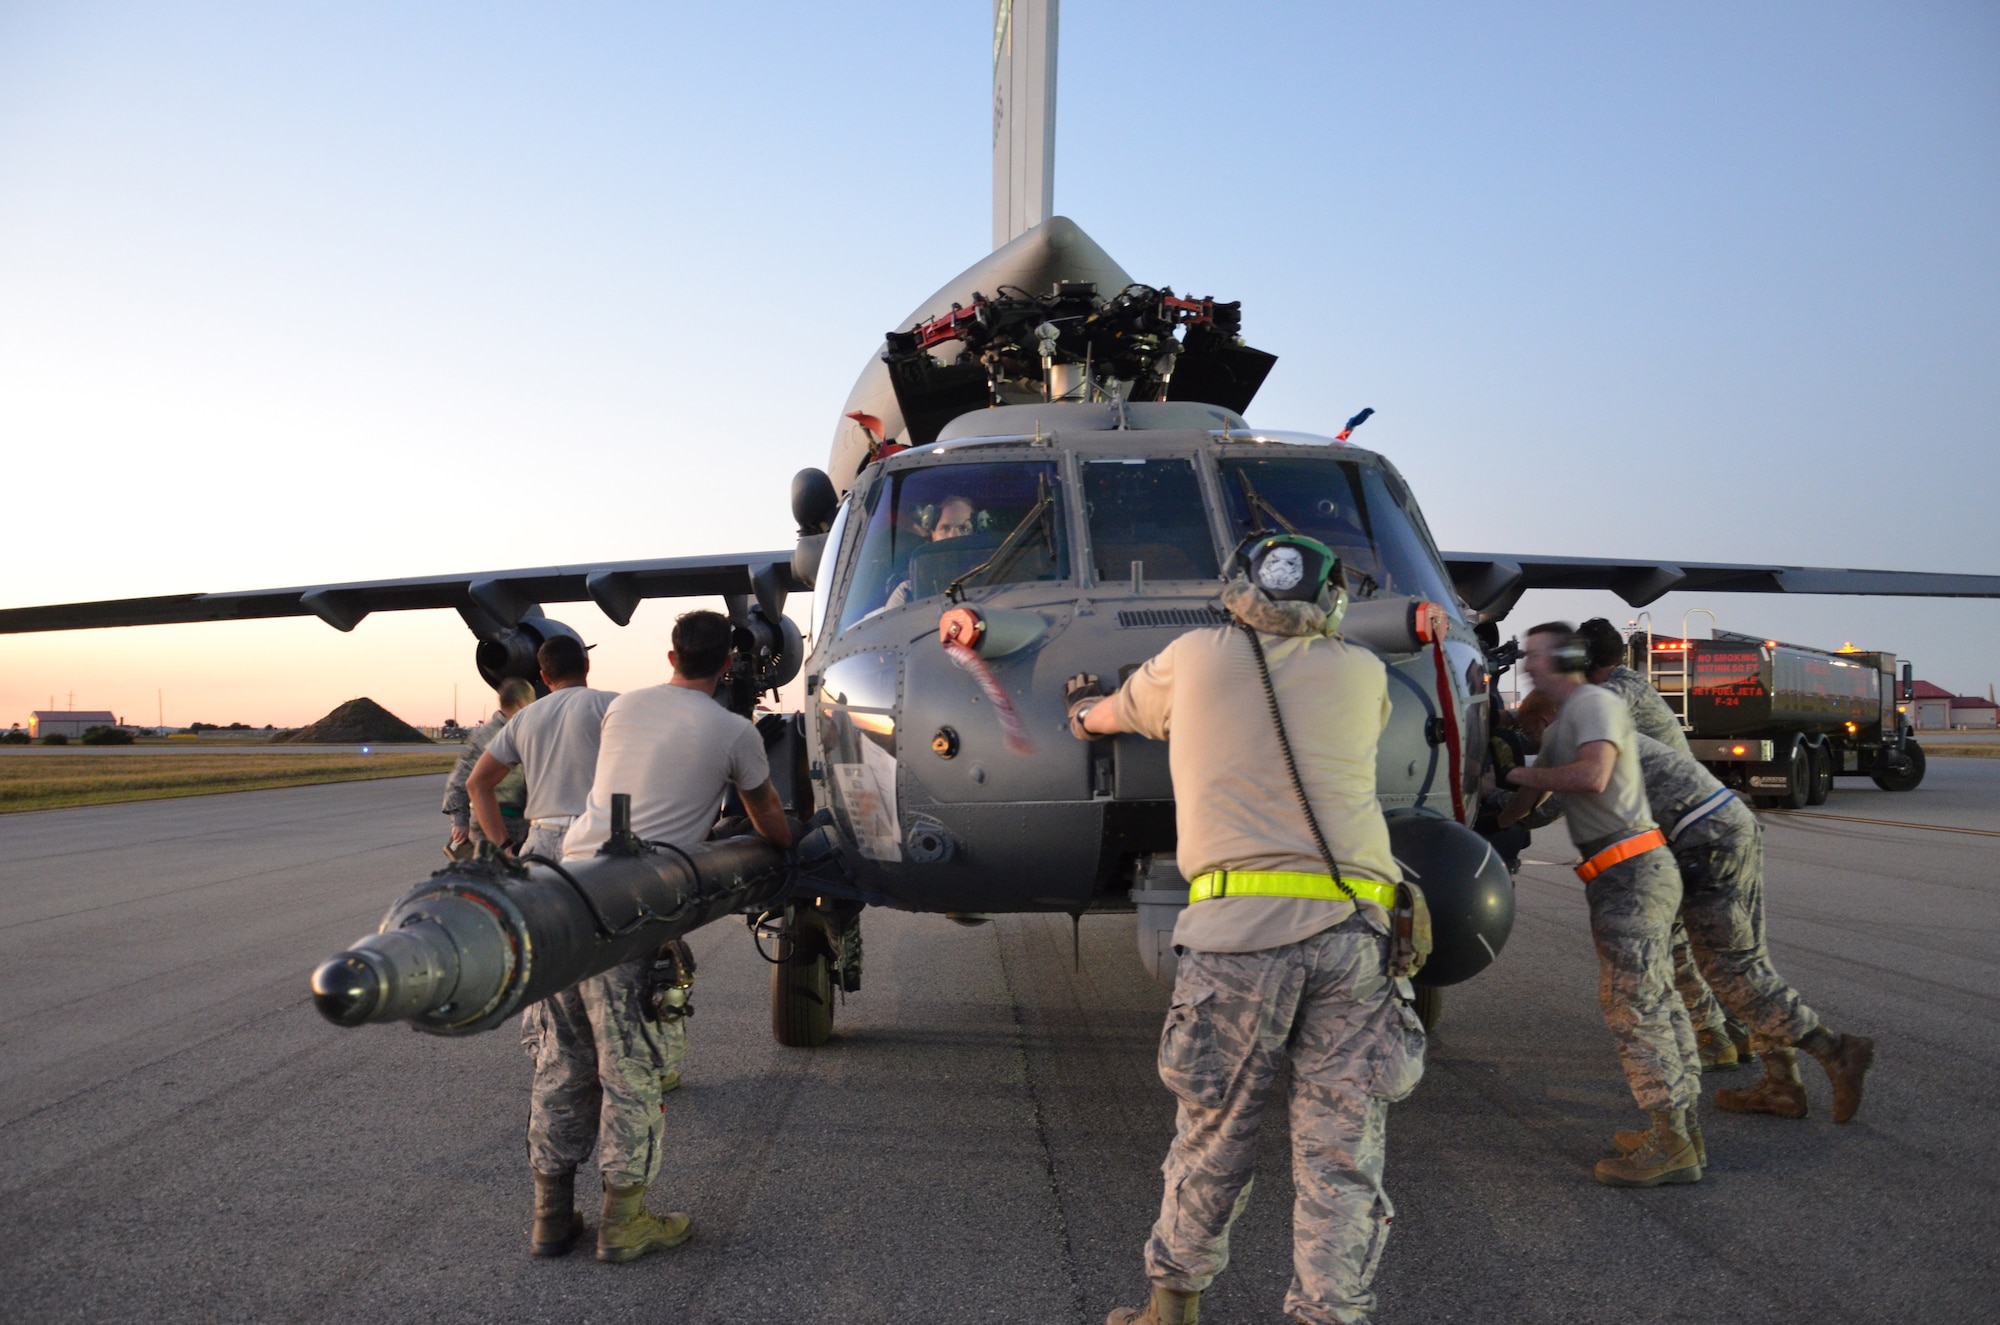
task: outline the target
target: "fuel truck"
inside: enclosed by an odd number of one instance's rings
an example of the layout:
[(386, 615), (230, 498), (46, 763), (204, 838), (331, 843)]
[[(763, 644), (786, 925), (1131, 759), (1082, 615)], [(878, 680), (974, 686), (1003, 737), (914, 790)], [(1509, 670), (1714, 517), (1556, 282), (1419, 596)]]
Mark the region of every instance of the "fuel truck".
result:
[(1925, 771), (1925, 753), (1911, 735), (1904, 711), (1913, 687), (1911, 665), (1886, 652), (1817, 649), (1719, 629), (1707, 640), (1634, 632), (1628, 642), (1631, 666), (1647, 676), (1679, 717), (1694, 756), (1726, 784), (1767, 808), (1801, 808), (1826, 802), (1835, 778), (1868, 776), (1883, 790), (1909, 791), (1921, 784)]

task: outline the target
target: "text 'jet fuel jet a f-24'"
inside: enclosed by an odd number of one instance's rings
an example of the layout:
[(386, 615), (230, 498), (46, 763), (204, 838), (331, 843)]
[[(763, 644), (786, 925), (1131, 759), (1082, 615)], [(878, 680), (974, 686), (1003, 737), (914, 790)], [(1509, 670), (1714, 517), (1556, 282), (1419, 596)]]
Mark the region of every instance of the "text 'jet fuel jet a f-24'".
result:
[[(401, 1020), (447, 1035), (491, 1028), (528, 1004), (722, 915), (746, 914), (773, 946), (773, 1031), (784, 1044), (817, 1045), (830, 1033), (835, 988), (860, 988), (859, 914), (871, 904), (978, 920), (999, 912), (1138, 910), (1141, 960), (1170, 981), (1172, 920), (1188, 894), (1176, 866), (1173, 794), (1163, 745), (1127, 736), (1086, 744), (1066, 734), (1064, 680), (1083, 671), (1119, 678), (1186, 629), (1221, 624), (1220, 586), (1247, 537), (1281, 529), (1310, 535), (1340, 554), (1351, 600), (1342, 634), (1381, 655), (1391, 679), (1393, 716), (1379, 743), (1378, 786), (1397, 856), (1421, 881), (1434, 915), (1436, 951), (1418, 978), (1427, 1020), (1438, 1015), (1439, 991), (1497, 958), (1514, 914), (1508, 871), (1469, 824), (1486, 756), (1497, 623), (1529, 587), (1610, 589), (1638, 607), (1672, 590), (2000, 597), (2000, 576), (1438, 552), (1411, 490), (1387, 458), (1348, 443), (1359, 416), (1335, 437), (1260, 431), (1244, 415), (1276, 358), (1243, 342), (1240, 306), (1137, 283), (1072, 221), (1051, 214), (1055, 33), (1044, 0), (1002, 6), (995, 47), (995, 250), (923, 301), (864, 368), (836, 427), (829, 466), (794, 478), (795, 549), (0, 610), (0, 633), (313, 615), (344, 632), (374, 611), (456, 609), (476, 637), (480, 674), (537, 680), (536, 647), (569, 628), (543, 615), (543, 603), (591, 601), (622, 627), (644, 598), (722, 595), (738, 628), (739, 661), (717, 699), (750, 717), (760, 696), (805, 674), (805, 712), (758, 719), (786, 808), (816, 826), (790, 861), (755, 837), (662, 853), (618, 830), (601, 856), (567, 867), (496, 860), (455, 864), (408, 892), (374, 933), (314, 973), (319, 1008), (341, 1024)], [(782, 611), (788, 593), (815, 591), (810, 645)]]

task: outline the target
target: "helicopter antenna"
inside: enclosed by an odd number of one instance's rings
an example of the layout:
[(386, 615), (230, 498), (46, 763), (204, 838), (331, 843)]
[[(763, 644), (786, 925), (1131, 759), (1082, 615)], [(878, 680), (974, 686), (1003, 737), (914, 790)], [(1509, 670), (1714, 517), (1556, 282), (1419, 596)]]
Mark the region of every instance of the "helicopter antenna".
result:
[(1053, 170), (1055, 141), (1059, 0), (994, 0), (993, 49), (993, 245), (996, 250), (1052, 216)]
[(1334, 441), (1339, 442), (1346, 442), (1357, 427), (1364, 423), (1376, 412), (1371, 406), (1363, 409), (1347, 421), (1342, 431), (1335, 436)]

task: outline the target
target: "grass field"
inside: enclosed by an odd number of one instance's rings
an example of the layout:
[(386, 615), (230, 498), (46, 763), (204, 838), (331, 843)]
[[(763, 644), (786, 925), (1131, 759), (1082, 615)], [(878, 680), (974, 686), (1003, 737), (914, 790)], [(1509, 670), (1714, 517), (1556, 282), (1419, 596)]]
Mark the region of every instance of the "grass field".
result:
[(454, 765), (457, 750), (434, 753), (330, 754), (322, 756), (274, 753), (157, 755), (141, 758), (75, 756), (0, 760), (0, 813), (446, 772)]
[(1919, 742), (1928, 757), (1946, 757), (2000, 758), (2000, 742), (1965, 742), (1953, 743), (1948, 740), (1919, 738)]

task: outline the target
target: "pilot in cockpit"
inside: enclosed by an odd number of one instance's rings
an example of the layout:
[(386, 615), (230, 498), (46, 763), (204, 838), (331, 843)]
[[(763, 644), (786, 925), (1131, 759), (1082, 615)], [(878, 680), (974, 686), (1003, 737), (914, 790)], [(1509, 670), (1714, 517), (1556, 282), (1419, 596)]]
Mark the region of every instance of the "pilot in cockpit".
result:
[[(939, 542), (970, 535), (977, 526), (976, 509), (972, 500), (962, 495), (949, 495), (942, 500), (931, 516), (928, 530), (924, 535), (931, 542)], [(906, 575), (892, 589), (885, 604), (885, 608), (896, 608), (905, 604), (911, 596), (911, 581)]]

